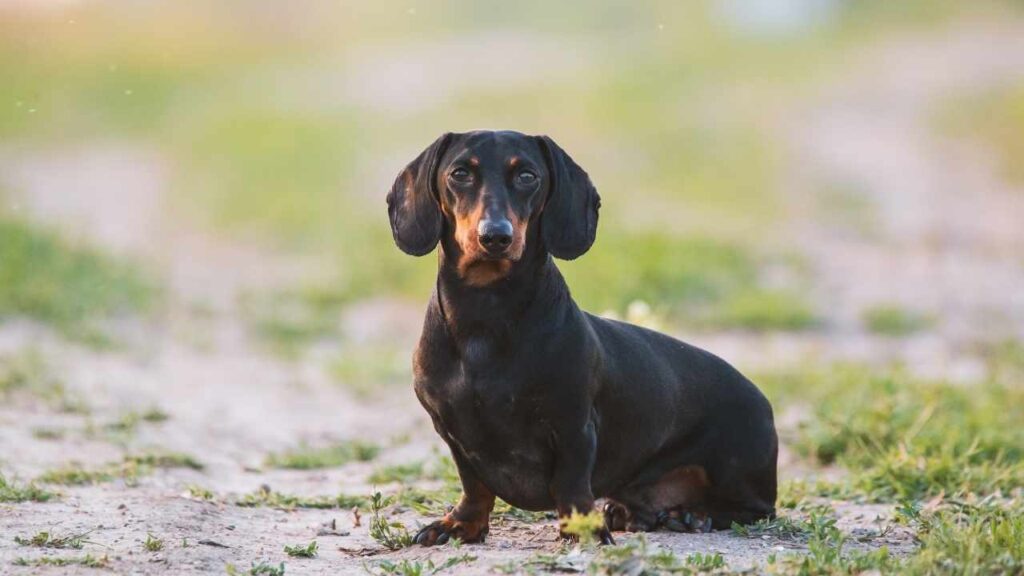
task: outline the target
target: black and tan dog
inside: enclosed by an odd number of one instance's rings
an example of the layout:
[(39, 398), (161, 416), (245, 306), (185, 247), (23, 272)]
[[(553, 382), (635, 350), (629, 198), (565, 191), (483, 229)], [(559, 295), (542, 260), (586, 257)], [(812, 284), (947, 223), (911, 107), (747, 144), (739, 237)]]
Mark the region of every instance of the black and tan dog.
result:
[(665, 335), (636, 326), (593, 316), (579, 309), (551, 257), (574, 259), (588, 251), (595, 239), (600, 199), (587, 174), (551, 139), (512, 132), (479, 132), (443, 135), (402, 171), (386, 200), (395, 242), (408, 255), (426, 255), (440, 242), (438, 277), (414, 360), (415, 392), (453, 456), (463, 485), (463, 498), (446, 517), (421, 529), (415, 541), (427, 546), (457, 537), (467, 542), (484, 540), (496, 496), (526, 510), (556, 510), (560, 516), (593, 510), (596, 498), (607, 498), (601, 542), (612, 542), (609, 530), (649, 531), (661, 526), (683, 531), (718, 529), (774, 516), (777, 440), (770, 404), (750, 381), (720, 358)]

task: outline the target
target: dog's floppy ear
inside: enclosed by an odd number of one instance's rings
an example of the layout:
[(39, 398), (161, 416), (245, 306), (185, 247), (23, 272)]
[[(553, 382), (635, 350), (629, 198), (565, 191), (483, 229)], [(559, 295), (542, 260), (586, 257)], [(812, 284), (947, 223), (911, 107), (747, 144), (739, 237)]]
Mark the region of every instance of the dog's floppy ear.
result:
[(436, 185), (438, 163), (446, 150), (452, 134), (447, 132), (427, 148), (400, 173), (387, 197), (388, 211), (394, 239), (398, 247), (407, 254), (421, 256), (432, 251), (440, 239), (442, 228), (442, 217)]
[(595, 240), (600, 202), (600, 198), (587, 173), (575, 163), (563, 149), (547, 136), (541, 136), (537, 139), (546, 158), (550, 181), (548, 197), (541, 218), (541, 232), (548, 251), (555, 257), (566, 260), (572, 260), (587, 252)]

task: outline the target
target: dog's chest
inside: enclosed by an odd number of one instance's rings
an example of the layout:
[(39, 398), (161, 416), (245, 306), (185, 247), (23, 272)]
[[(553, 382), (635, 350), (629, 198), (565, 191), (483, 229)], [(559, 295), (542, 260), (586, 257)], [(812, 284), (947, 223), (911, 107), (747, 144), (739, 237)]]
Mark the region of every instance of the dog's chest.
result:
[(456, 428), (466, 427), (485, 428), (512, 426), (519, 420), (534, 416), (537, 409), (539, 389), (528, 367), (500, 352), (492, 341), (482, 338), (467, 340), (460, 348), (458, 355), (422, 374), (420, 388), (428, 397), (430, 405), (436, 410), (446, 424)]

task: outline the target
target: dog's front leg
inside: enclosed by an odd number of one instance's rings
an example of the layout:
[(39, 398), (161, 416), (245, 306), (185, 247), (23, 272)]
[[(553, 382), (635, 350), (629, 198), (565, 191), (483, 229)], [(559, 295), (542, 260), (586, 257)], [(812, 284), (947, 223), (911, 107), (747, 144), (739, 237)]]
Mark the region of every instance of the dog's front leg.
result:
[[(551, 483), (551, 491), (555, 501), (560, 522), (563, 522), (575, 512), (581, 514), (588, 514), (594, 511), (594, 498), (591, 486), (591, 478), (596, 458), (597, 440), (596, 430), (592, 420), (588, 420), (582, 427), (571, 427), (559, 426), (554, 433), (554, 441), (556, 453), (554, 472)], [(601, 544), (614, 544), (614, 540), (605, 524), (594, 533)], [(561, 537), (568, 540), (576, 540), (577, 536), (566, 532), (563, 526), (560, 530)]]
[(495, 501), (495, 494), (484, 485), (465, 462), (456, 449), (452, 447), (451, 452), (458, 471), (463, 488), (463, 493), (459, 503), (443, 518), (424, 527), (415, 535), (414, 542), (426, 546), (445, 544), (451, 538), (456, 538), (468, 543), (483, 542), (488, 532), (490, 514), (493, 509)]

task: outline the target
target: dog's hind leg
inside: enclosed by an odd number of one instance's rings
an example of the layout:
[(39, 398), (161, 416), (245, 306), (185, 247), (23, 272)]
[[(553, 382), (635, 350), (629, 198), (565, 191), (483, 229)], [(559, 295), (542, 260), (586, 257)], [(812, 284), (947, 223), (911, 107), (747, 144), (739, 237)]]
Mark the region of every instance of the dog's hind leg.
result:
[(673, 469), (657, 478), (654, 482), (639, 485), (635, 484), (612, 495), (609, 502), (605, 507), (605, 517), (610, 529), (623, 529), (627, 531), (652, 531), (663, 525), (673, 530), (682, 531), (697, 531), (684, 525), (681, 519), (688, 518), (684, 510), (698, 509), (702, 506), (708, 486), (708, 476), (702, 467), (689, 465)]

